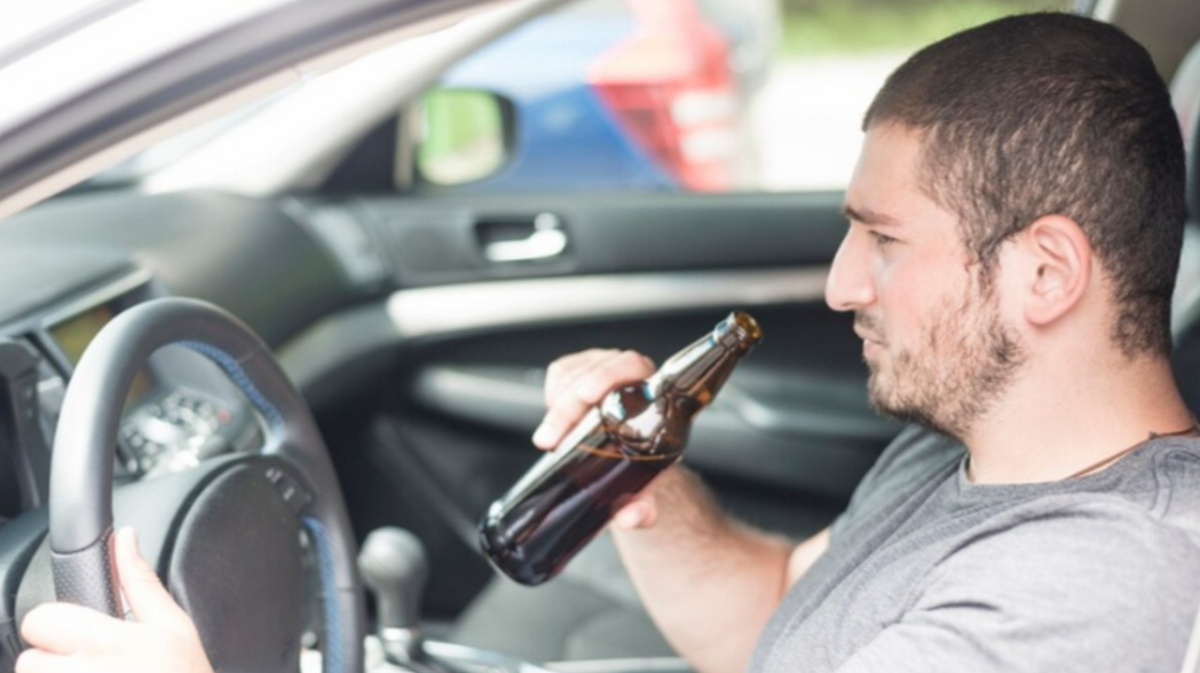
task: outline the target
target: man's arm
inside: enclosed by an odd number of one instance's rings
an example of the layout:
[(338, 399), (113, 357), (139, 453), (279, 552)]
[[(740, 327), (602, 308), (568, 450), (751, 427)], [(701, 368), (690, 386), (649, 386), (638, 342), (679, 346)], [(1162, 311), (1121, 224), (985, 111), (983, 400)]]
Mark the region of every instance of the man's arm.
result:
[(721, 512), (697, 477), (678, 466), (662, 474), (650, 489), (657, 513), (652, 526), (627, 529), (614, 525), (614, 540), (637, 589), (653, 619), (676, 650), (701, 673), (745, 670), (761, 632), (789, 587), (818, 559), (828, 545), (828, 528), (797, 546), (739, 523)]
[[(664, 472), (648, 488), (615, 515), (613, 527), (617, 548), (651, 616), (675, 649), (699, 671), (725, 672), (745, 669), (761, 631), (788, 588), (814, 564), (828, 546), (829, 535), (826, 529), (797, 547), (780, 537), (766, 534), (739, 523), (722, 513), (697, 477), (677, 465)], [(553, 448), (585, 413), (614, 387), (649, 377), (655, 370), (653, 362), (632, 351), (590, 350), (557, 359), (548, 370), (546, 385), (547, 415), (533, 439), (540, 448)]]

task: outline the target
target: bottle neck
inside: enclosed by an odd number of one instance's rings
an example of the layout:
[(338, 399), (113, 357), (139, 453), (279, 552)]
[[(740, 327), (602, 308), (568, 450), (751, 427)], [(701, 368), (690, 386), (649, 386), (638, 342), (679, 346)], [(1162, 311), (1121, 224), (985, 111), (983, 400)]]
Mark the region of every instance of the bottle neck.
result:
[(697, 402), (697, 409), (708, 405), (725, 382), (745, 350), (737, 340), (727, 343), (717, 335), (713, 334), (700, 339), (668, 359), (657, 372), (646, 381), (647, 391), (651, 397), (682, 395), (690, 397)]

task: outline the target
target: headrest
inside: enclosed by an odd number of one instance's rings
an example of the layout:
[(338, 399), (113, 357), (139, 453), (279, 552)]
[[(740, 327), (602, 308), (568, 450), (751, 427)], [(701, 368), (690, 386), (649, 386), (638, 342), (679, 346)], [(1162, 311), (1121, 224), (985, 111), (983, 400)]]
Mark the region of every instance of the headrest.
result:
[(1187, 156), (1187, 200), (1190, 219), (1200, 221), (1200, 43), (1196, 43), (1190, 50), (1180, 65), (1171, 83), (1171, 96), (1181, 125)]

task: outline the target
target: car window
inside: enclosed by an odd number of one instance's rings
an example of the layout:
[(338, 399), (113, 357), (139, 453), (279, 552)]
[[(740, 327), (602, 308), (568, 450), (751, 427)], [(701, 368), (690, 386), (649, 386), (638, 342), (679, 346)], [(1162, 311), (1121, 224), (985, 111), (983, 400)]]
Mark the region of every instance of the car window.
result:
[[(510, 192), (581, 189), (714, 192), (840, 189), (847, 183), (859, 147), (861, 115), (887, 75), (915, 49), (961, 29), (1011, 13), (1035, 10), (1072, 10), (1071, 0), (694, 0), (582, 0), (535, 20), (459, 62), (444, 75), (438, 88), (490, 92), (511, 116), (506, 157), (487, 171), (466, 172), (464, 181), (424, 180), (437, 188)], [(424, 130), (433, 143), (459, 134), (452, 127), (465, 117), (460, 113), (440, 116), (424, 110)]]

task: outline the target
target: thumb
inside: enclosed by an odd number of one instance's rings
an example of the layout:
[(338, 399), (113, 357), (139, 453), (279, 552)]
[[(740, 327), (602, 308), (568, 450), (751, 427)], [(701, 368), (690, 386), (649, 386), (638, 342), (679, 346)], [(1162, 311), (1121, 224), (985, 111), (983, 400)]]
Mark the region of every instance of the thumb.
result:
[(165, 624), (178, 623), (183, 614), (181, 609), (164, 587), (154, 570), (139, 551), (136, 533), (132, 528), (122, 528), (116, 535), (115, 553), (117, 572), (121, 589), (135, 616), (138, 621)]
[(643, 492), (618, 511), (613, 518), (613, 523), (616, 528), (623, 530), (631, 530), (652, 527), (656, 521), (658, 513), (656, 499), (650, 494)]

